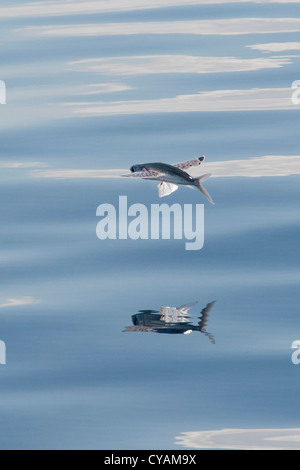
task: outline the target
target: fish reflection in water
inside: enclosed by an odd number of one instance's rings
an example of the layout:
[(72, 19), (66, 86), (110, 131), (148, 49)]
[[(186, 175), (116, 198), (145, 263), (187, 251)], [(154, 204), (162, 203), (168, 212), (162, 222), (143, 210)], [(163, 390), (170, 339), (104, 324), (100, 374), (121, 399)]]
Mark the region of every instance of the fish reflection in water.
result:
[(125, 328), (124, 332), (150, 332), (172, 334), (188, 334), (194, 331), (200, 332), (206, 335), (214, 345), (215, 343), (215, 338), (206, 329), (210, 313), (216, 301), (212, 301), (200, 312), (199, 322), (197, 324), (193, 324), (190, 320), (189, 310), (199, 302), (194, 302), (186, 304), (179, 307), (161, 307), (160, 310), (141, 310), (136, 314), (131, 317), (133, 325)]

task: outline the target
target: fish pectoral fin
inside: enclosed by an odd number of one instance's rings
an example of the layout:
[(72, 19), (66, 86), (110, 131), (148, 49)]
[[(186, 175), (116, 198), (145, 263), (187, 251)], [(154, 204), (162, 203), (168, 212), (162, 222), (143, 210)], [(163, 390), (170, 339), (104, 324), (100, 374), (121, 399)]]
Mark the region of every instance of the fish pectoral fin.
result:
[(164, 197), (172, 193), (178, 189), (178, 186), (174, 184), (162, 181), (158, 186), (159, 192), (159, 197)]
[(156, 171), (149, 169), (145, 169), (140, 173), (143, 173), (144, 176), (142, 177), (147, 178), (152, 178), (152, 179), (157, 177), (160, 176), (160, 173)]
[(182, 306), (176, 307), (177, 310), (183, 314), (187, 314), (190, 309), (198, 303), (198, 301), (194, 301), (194, 302), (189, 303), (181, 305)]
[(187, 170), (188, 168), (201, 165), (205, 158), (203, 155), (202, 157), (178, 163), (174, 164), (173, 166), (178, 168), (182, 170)]
[(130, 177), (147, 179), (148, 178), (152, 179), (157, 177), (160, 174), (152, 170), (147, 170), (143, 171), (142, 171), (131, 173), (127, 175), (121, 175), (123, 176)]
[(159, 171), (155, 170), (151, 169), (153, 168), (143, 167), (141, 171), (144, 172), (150, 173), (154, 175), (160, 175), (161, 173)]

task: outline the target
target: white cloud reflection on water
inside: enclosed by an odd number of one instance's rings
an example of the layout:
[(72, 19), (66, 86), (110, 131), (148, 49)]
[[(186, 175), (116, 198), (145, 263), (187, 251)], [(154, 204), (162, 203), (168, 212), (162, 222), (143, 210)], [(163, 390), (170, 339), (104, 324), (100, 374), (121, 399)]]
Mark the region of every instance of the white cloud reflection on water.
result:
[(32, 305), (40, 303), (40, 300), (34, 298), (29, 296), (25, 297), (9, 298), (1, 302), (0, 300), (0, 308), (3, 309), (12, 307), (16, 307)]
[(248, 46), (246, 47), (250, 48), (254, 50), (258, 50), (265, 53), (270, 52), (282, 52), (300, 50), (300, 42), (275, 42), (273, 43), (267, 43), (257, 44)]
[[(174, 53), (158, 55), (132, 55), (85, 58), (79, 57), (75, 60), (66, 62), (53, 60), (29, 64), (27, 68), (12, 64), (3, 64), (4, 75), (15, 79), (19, 76), (39, 78), (39, 86), (25, 86), (20, 82), (9, 90), (9, 105), (6, 110), (6, 119), (2, 124), (2, 128), (33, 125), (61, 119), (138, 114), (199, 112), (214, 112), (268, 110), (296, 110), (292, 101), (291, 82), (279, 87), (250, 87), (248, 83), (240, 88), (204, 90), (200, 87), (198, 92), (182, 92), (174, 88), (170, 94), (153, 99), (153, 92), (157, 93), (160, 88), (159, 77), (155, 78), (149, 90), (141, 92), (139, 85), (115, 81), (117, 77), (137, 77), (141, 75), (178, 74), (214, 74), (262, 71), (266, 69), (278, 69), (294, 65), (299, 56), (244, 57), (238, 56), (200, 56)], [(300, 18), (223, 18), (203, 20), (116, 23), (51, 25), (29, 26), (11, 30), (11, 42), (29, 39), (34, 41), (43, 37), (49, 41), (56, 38), (73, 37), (77, 38), (98, 36), (159, 34), (172, 35), (224, 35), (229, 36), (260, 33), (290, 33), (300, 31)], [(90, 96), (118, 92), (111, 100), (91, 101)], [(246, 46), (263, 53), (266, 47), (276, 52), (277, 48), (271, 44)], [(65, 85), (54, 83), (57, 75), (65, 74)], [(61, 9), (61, 4), (50, 3), (48, 8)], [(105, 81), (98, 80), (99, 74), (105, 76)], [(34, 4), (33, 10), (41, 8), (39, 4)], [(125, 93), (136, 90), (129, 96)], [(88, 72), (84, 78), (81, 72)], [(21, 8), (19, 15), (25, 14)]]
[(89, 1), (83, 2), (82, 0), (60, 1), (54, 1), (34, 2), (27, 3), (24, 7), (22, 4), (0, 8), (0, 18), (59, 16), (85, 14), (105, 13), (112, 12), (121, 12), (135, 10), (144, 10), (171, 7), (190, 6), (216, 4), (238, 3), (270, 3), (285, 3), (298, 4), (300, 0), (266, 0), (262, 2), (258, 0), (251, 1), (251, 0), (164, 0), (143, 0), (143, 3), (139, 0), (116, 0), (112, 3), (103, 0), (97, 1)]
[[(203, 171), (212, 173), (212, 177), (263, 177), (265, 176), (272, 177), (296, 175), (300, 174), (300, 156), (264, 156), (241, 160), (211, 162), (207, 161), (200, 167), (202, 168), (201, 175)], [(47, 170), (34, 170), (30, 172), (30, 176), (37, 178), (59, 178), (64, 179), (75, 178), (119, 178), (123, 175), (129, 173), (129, 170), (123, 169), (106, 169), (102, 170), (84, 169), (51, 169)], [(196, 170), (190, 169), (189, 172), (194, 176), (199, 175), (199, 168)]]
[(257, 58), (217, 57), (199, 56), (177, 55), (178, 54), (166, 55), (162, 54), (160, 55), (130, 56), (102, 58), (93, 58), (70, 62), (69, 65), (77, 71), (108, 74), (113, 75), (145, 75), (149, 74), (192, 73), (200, 74), (215, 73), (236, 72), (251, 71), (274, 68), (278, 68), (292, 63), (291, 57), (262, 57)]
[(291, 99), (292, 95), (291, 88), (271, 88), (240, 90), (218, 90), (181, 95), (171, 98), (165, 98), (150, 100), (145, 100), (101, 102), (87, 102), (81, 103), (75, 102), (63, 103), (61, 107), (69, 108), (69, 112), (66, 117), (87, 117), (142, 114), (167, 113), (202, 112), (213, 112), (252, 111), (259, 110), (263, 111), (272, 110), (293, 110), (296, 108)]
[(49, 166), (45, 163), (37, 162), (11, 162), (5, 161), (7, 162), (0, 162), (0, 168), (7, 169), (11, 169), (16, 168), (14, 169), (34, 168), (45, 167)]
[(48, 39), (58, 37), (86, 37), (132, 35), (155, 35), (174, 34), (179, 35), (183, 34), (204, 36), (219, 35), (223, 36), (234, 35), (259, 34), (295, 33), (300, 31), (300, 18), (267, 18), (259, 17), (257, 18), (239, 18), (202, 20), (145, 22), (111, 23), (76, 24), (37, 26), (29, 26), (22, 28), (14, 29), (12, 39), (15, 40), (21, 40), (40, 37)]
[(177, 444), (186, 447), (196, 449), (221, 449), (244, 450), (300, 450), (300, 428), (294, 428), (290, 429), (226, 429), (206, 431), (185, 432), (175, 438)]
[[(253, 89), (221, 90), (208, 91), (191, 94), (178, 95), (174, 97), (168, 98), (135, 100), (84, 102), (75, 101), (67, 102), (42, 102), (33, 109), (32, 104), (25, 102), (24, 105), (16, 103), (8, 108), (2, 128), (30, 126), (57, 120), (111, 116), (174, 113), (221, 112), (297, 110), (292, 101), (292, 88), (253, 88)], [(80, 89), (78, 96), (85, 94), (98, 94), (107, 92), (107, 90), (96, 90), (90, 88), (86, 90)]]

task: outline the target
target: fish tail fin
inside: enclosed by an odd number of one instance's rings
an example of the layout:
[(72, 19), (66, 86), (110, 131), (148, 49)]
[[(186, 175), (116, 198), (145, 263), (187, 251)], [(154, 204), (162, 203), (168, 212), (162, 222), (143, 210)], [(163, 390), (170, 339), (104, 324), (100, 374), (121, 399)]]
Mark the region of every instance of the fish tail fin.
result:
[(211, 174), (206, 174), (199, 177), (200, 178), (195, 178), (195, 183), (196, 186), (210, 203), (214, 205), (214, 203), (210, 195), (206, 189), (204, 187), (202, 183), (203, 182), (211, 176)]

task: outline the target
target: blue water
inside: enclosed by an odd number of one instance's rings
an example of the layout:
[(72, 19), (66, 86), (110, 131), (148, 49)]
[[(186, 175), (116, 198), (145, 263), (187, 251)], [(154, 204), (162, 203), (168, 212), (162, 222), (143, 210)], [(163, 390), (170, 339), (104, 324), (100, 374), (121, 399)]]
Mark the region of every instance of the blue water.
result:
[[(154, 182), (101, 178), (40, 178), (47, 170), (74, 169), (123, 169), (141, 161), (163, 161), (172, 163), (205, 154), (208, 162), (242, 160), (269, 155), (299, 156), (299, 108), (211, 111), (122, 114), (111, 116), (74, 117), (64, 103), (154, 100), (217, 90), (246, 90), (254, 88), (289, 88), (299, 77), (299, 51), (263, 52), (245, 47), (256, 44), (297, 42), (300, 32), (236, 35), (194, 35), (182, 34), (41, 38), (38, 30), (28, 38), (23, 29), (29, 26), (157, 22), (244, 18), (300, 18), (300, 4), (243, 4), (183, 6), (147, 10), (61, 16), (21, 16), (1, 19), (7, 38), (1, 54), (2, 75), (7, 87), (7, 104), (0, 106), (1, 167), (0, 180), (0, 263), (0, 339), (6, 343), (6, 365), (0, 365), (0, 449), (184, 449), (176, 438), (184, 433), (225, 429), (290, 429), (299, 427), (299, 367), (291, 362), (291, 343), (300, 338), (299, 303), (299, 226), (300, 176), (296, 169), (290, 176), (213, 178), (204, 183), (216, 202), (213, 207), (197, 193), (183, 187), (162, 202), (188, 204), (205, 203), (205, 245), (201, 251), (185, 251), (183, 240), (99, 240), (96, 235), (96, 208), (103, 203), (118, 204), (119, 195), (128, 195), (128, 204), (141, 203), (148, 207), (159, 202)], [(215, 57), (262, 58), (293, 55), (288, 65), (251, 71), (125, 75), (75, 70), (68, 63), (93, 58), (161, 55), (159, 54)], [(197, 326), (190, 335), (164, 333), (169, 324), (160, 324), (162, 331), (127, 331), (140, 311), (160, 311), (161, 307), (175, 307), (198, 301), (190, 310), (189, 325)], [(80, 95), (77, 90), (88, 91), (87, 84), (123, 83), (132, 89), (97, 95)], [(197, 330), (203, 307), (215, 300), (203, 332)]]

